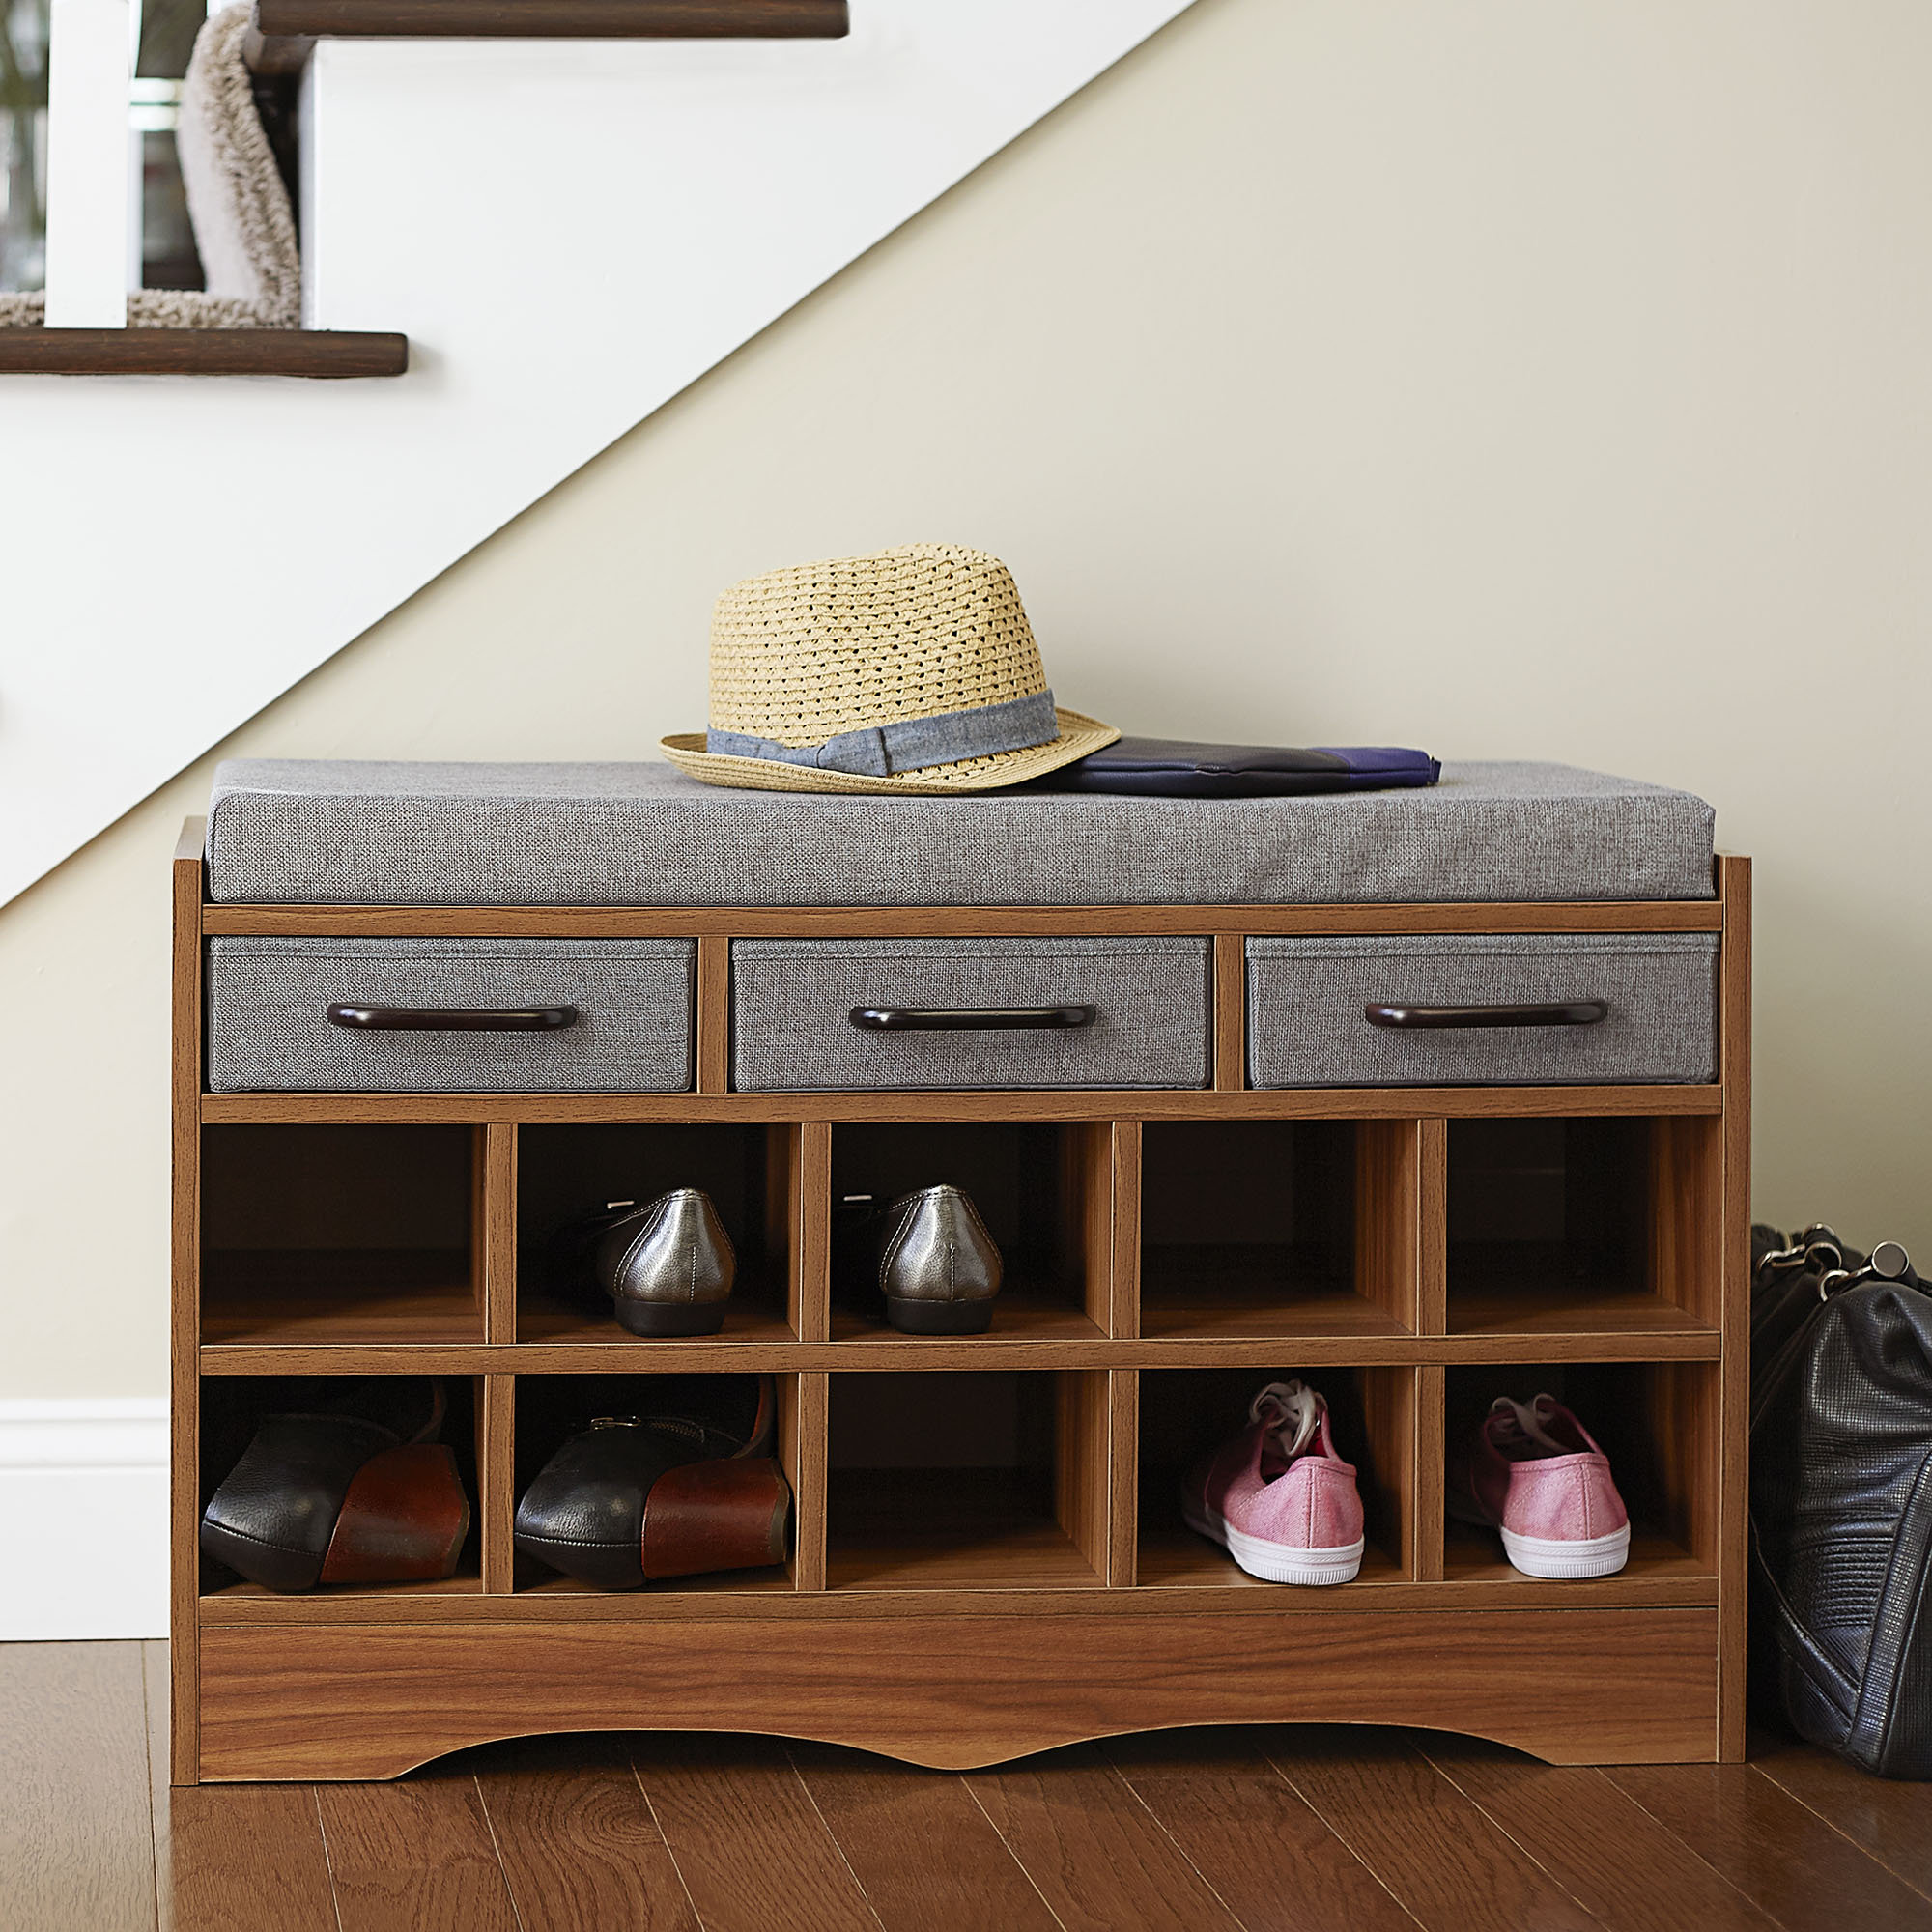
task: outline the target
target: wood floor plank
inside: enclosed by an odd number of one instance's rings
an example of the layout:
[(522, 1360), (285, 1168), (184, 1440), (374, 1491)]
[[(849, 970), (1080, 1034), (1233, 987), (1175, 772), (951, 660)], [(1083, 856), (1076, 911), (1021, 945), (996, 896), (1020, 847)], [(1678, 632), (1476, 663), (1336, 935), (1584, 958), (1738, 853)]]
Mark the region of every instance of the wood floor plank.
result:
[(1230, 1932), (1240, 1923), (1151, 1816), (1128, 1785), (1094, 1747), (1076, 1747), (1037, 1756), (1011, 1767), (966, 1774), (963, 1781), (1067, 1932)]
[(1430, 1762), (1596, 1918), (1616, 1932), (1678, 1932), (1689, 1924), (1707, 1932), (1776, 1932), (1776, 1923), (1639, 1804), (1592, 1768), (1549, 1766), (1488, 1742), (1442, 1737), (1424, 1740), (1420, 1747)]
[(686, 1735), (634, 1738), (630, 1754), (637, 1776), (706, 1932), (770, 1932), (781, 1926), (811, 1927), (811, 1932), (879, 1932), (879, 1924), (842, 1853), (781, 1747), (764, 1737)]
[(6, 1932), (154, 1932), (156, 1915), (143, 1659), (137, 1642), (0, 1644), (0, 1921)]
[(474, 1779), (466, 1773), (430, 1773), (390, 1783), (327, 1785), (316, 1788), (341, 1932), (516, 1932), (516, 1917)]
[(169, 1648), (166, 1640), (152, 1640), (140, 1644), (144, 1695), (153, 1875), (158, 1932), (175, 1932), (172, 1900), (170, 1817), (170, 1743), (171, 1704), (169, 1675)]
[(252, 1932), (338, 1932), (315, 1791), (306, 1785), (170, 1787), (168, 1644), (158, 1639), (141, 1645), (146, 1692), (156, 1913), (159, 1932), (225, 1932), (245, 1926)]
[(1238, 1729), (1162, 1733), (1110, 1740), (1101, 1748), (1110, 1762), (1248, 1932), (1416, 1932), (1416, 1920), (1266, 1760), (1255, 1736)]
[(699, 1932), (699, 1921), (630, 1762), (621, 1737), (530, 1739), (476, 1755), (476, 1779), (524, 1932)]
[(1056, 1932), (1056, 1918), (957, 1775), (921, 1771), (837, 1746), (792, 1745), (787, 1751), (808, 1792), (849, 1863), (885, 1932)]
[(1437, 1772), (1404, 1734), (1353, 1727), (1296, 1726), (1263, 1733), (1269, 1760), (1429, 1932), (1518, 1932), (1530, 1925), (1542, 1932), (1581, 1932), (1593, 1922), (1585, 1909)]
[(171, 1871), (161, 1897), (163, 1926), (174, 1932), (223, 1932), (245, 1927), (251, 1932), (336, 1932), (337, 1920), (313, 1786), (265, 1784), (183, 1786), (170, 1793)]
[(1932, 1896), (1932, 1784), (1873, 1777), (1820, 1747), (1793, 1740), (1767, 1738), (1753, 1739), (1750, 1760), (1755, 1768), (1924, 1896)]
[(1675, 1833), (1741, 1891), (1793, 1932), (1828, 1927), (1833, 1932), (1932, 1932), (1932, 1905), (1771, 1779), (1748, 1764), (1617, 1767), (1603, 1774)]

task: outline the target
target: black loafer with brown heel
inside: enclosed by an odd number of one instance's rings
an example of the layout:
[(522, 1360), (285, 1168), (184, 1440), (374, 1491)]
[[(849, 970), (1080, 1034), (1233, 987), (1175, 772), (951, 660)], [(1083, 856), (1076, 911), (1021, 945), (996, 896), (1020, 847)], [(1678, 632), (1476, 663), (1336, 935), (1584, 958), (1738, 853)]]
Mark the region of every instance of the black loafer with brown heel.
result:
[(199, 1533), (202, 1553), (265, 1588), (291, 1594), (325, 1584), (366, 1584), (442, 1579), (453, 1574), (469, 1528), (471, 1509), (451, 1448), (437, 1441), (446, 1403), (442, 1383), (411, 1378), (373, 1378), (319, 1386), (301, 1411), (269, 1414), (206, 1505)]
[(688, 1405), (692, 1412), (600, 1416), (561, 1444), (526, 1490), (515, 1513), (515, 1543), (520, 1552), (597, 1589), (627, 1590), (668, 1577), (781, 1564), (786, 1553), (791, 1493), (782, 1469), (768, 1454), (777, 1404), (771, 1376), (760, 1376), (749, 1390), (741, 1378), (716, 1378), (710, 1401)]

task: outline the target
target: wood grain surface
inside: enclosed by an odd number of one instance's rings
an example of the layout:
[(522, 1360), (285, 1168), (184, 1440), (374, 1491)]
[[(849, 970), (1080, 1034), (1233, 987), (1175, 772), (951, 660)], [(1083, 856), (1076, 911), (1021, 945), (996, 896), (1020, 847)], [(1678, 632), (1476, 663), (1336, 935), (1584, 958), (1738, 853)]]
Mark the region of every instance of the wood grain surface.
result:
[(339, 1124), (519, 1122), (529, 1124), (822, 1122), (1079, 1122), (1131, 1116), (1145, 1120), (1362, 1120), (1366, 1119), (1718, 1115), (1722, 1109), (1721, 1088), (1716, 1085), (1623, 1085), (1524, 1088), (1322, 1088), (1233, 1092), (1203, 1090), (906, 1092), (455, 1094), (352, 1093), (209, 1093), (200, 1101), (204, 1123), (309, 1122)]
[(183, 328), (132, 327), (114, 329), (31, 327), (0, 330), (0, 374), (262, 376), (335, 379), (401, 376), (409, 367), (409, 339), (400, 333), (267, 328)]
[[(177, 1411), (191, 1422), (203, 1377), (435, 1374), (474, 1378), (482, 1555), (451, 1587), (383, 1586), (283, 1600), (242, 1585), (180, 1596), (178, 1776), (376, 1776), (489, 1740), (576, 1727), (729, 1730), (803, 1736), (958, 1767), (1147, 1728), (1254, 1719), (1406, 1720), (1499, 1737), (1562, 1761), (1707, 1758), (1718, 1740), (1718, 1632), (1733, 1691), (1742, 1598), (1735, 1574), (1741, 1284), (1713, 1233), (1739, 1215), (1748, 871), (1727, 860), (1713, 901), (1636, 906), (792, 909), (207, 907), (196, 835), (177, 858)], [(697, 940), (694, 1092), (669, 1094), (202, 1094), (199, 936), (214, 931), (687, 934)], [(729, 1092), (729, 941), (737, 933), (1205, 932), (1214, 937), (1215, 1087), (1190, 1092), (778, 1094)], [(1723, 1082), (1711, 1086), (1246, 1091), (1242, 1078), (1245, 944), (1251, 932), (1723, 931)], [(782, 1455), (797, 1496), (798, 1542), (787, 1571), (695, 1578), (633, 1597), (519, 1579), (510, 1548), (518, 1377), (760, 1371), (782, 1378)], [(534, 1164), (547, 1127), (735, 1124), (765, 1156), (748, 1201), (772, 1264), (711, 1338), (641, 1342), (517, 1280), (520, 1145)], [(1374, 1548), (1357, 1582), (1322, 1595), (1271, 1592), (1142, 1504), (1140, 1398), (1161, 1371), (1283, 1372), (1284, 1363), (1350, 1378), (1364, 1397)], [(903, 1122), (955, 1122), (958, 1144), (1021, 1122), (1046, 1125), (1051, 1229), (1037, 1254), (1016, 1255), (988, 1336), (907, 1338), (830, 1304), (828, 1236), (835, 1137)], [(1627, 1445), (1650, 1506), (1623, 1574), (1565, 1587), (1536, 1582), (1441, 1525), (1444, 1380), (1518, 1363), (1592, 1363), (1633, 1396)], [(469, 1128), (475, 1182), (469, 1251), (363, 1281), (339, 1252), (199, 1257), (193, 1186), (201, 1124), (256, 1122), (264, 1144), (299, 1122), (418, 1122)], [(1446, 1172), (1455, 1120), (1623, 1117), (1622, 1139), (1648, 1147), (1649, 1272), (1577, 1288), (1543, 1276), (1448, 1278)], [(866, 1473), (827, 1466), (829, 1420), (854, 1372), (980, 1372), (1060, 1391), (1050, 1428), (983, 1508), (971, 1466)], [(1142, 1215), (1173, 1217), (1156, 1134), (1218, 1138), (1264, 1188), (1277, 1142), (1338, 1147), (1354, 1202), (1327, 1254), (1289, 1227), (1210, 1247), (1142, 1246)], [(177, 1577), (193, 1577), (192, 1426), (178, 1438)], [(405, 1903), (435, 1916), (467, 1869), (460, 1858)], [(1089, 1750), (1080, 1776), (1117, 1800), (1105, 1759)]]
[[(146, 1694), (140, 1645), (133, 1643), (0, 1643), (0, 1927), (32, 1932), (65, 1926), (95, 1932), (152, 1932), (156, 1924)], [(29, 1553), (14, 1548), (6, 1560), (17, 1561)]]
[(1265, 1735), (1234, 1728), (1108, 1742), (1104, 1753), (1149, 1812), (1244, 1926), (1287, 1924), (1301, 1932), (1414, 1932), (1414, 1920), (1370, 1868), (1266, 1759)]
[(983, 1812), (1033, 1878), (1045, 1902), (1065, 1932), (1116, 1932), (1127, 1925), (1152, 1932), (1207, 1932), (1207, 1927), (1239, 1932), (1239, 1923), (1171, 1836), (1147, 1828), (1147, 1809), (1118, 1772), (1093, 1746), (1080, 1746), (1020, 1765), (970, 1775), (965, 1781)]
[[(168, 1789), (164, 1645), (0, 1647), (0, 1925), (7, 1932), (85, 1932), (135, 1923), (173, 1932), (338, 1932), (368, 1925), (505, 1924), (505, 1899), (524, 1932), (753, 1932), (856, 1926), (886, 1932), (1042, 1932), (1071, 1925), (1301, 1932), (1461, 1932), (1463, 1925), (1600, 1925), (1613, 1932), (1825, 1932), (1924, 1924), (1931, 1906), (1932, 1785), (1874, 1780), (1806, 1746), (1757, 1734), (1748, 1764), (1616, 1771), (1549, 1767), (1474, 1741), (1380, 1729), (1242, 1726), (1115, 1738), (977, 1776), (921, 1771), (841, 1748), (740, 1738), (582, 1736), (487, 1746), (401, 1781), (346, 1791), (295, 1783)], [(145, 1682), (153, 1863), (138, 1764)], [(325, 1810), (345, 1825), (324, 1839)]]
[(1134, 905), (1019, 907), (757, 907), (753, 908), (460, 907), (213, 904), (205, 908), (202, 929), (209, 934), (363, 936), (675, 937), (727, 936), (822, 938), (1102, 935), (1328, 935), (1721, 931), (1724, 908), (1715, 898), (1693, 901), (1348, 905)]
[(357, 1784), (330, 1784), (318, 1793), (341, 1932), (518, 1932), (516, 1912), (474, 1777), (443, 1771), (387, 1789)]
[(1747, 1767), (1742, 1775), (1724, 1765), (1622, 1766), (1603, 1774), (1673, 1834), (1694, 1844), (1702, 1860), (1766, 1913), (1785, 1924), (1831, 1926), (1834, 1932), (1925, 1932), (1932, 1927), (1932, 1900), (1872, 1861), (1859, 1847), (1772, 1779)]
[[(1416, 1721), (1493, 1737), (1556, 1762), (1682, 1762), (1709, 1756), (1715, 1714), (1715, 1613), (1708, 1609), (1550, 1609), (1356, 1615), (1314, 1610), (1276, 1618), (1147, 1612), (1090, 1621), (1069, 1609), (1045, 1626), (1028, 1616), (923, 1614), (901, 1603), (888, 1639), (878, 1619), (815, 1617), (806, 1641), (748, 1643), (745, 1624), (701, 1618), (701, 1600), (658, 1618), (548, 1623), (541, 1677), (528, 1670), (529, 1626), (507, 1621), (206, 1628), (202, 1645), (204, 1778), (384, 1778), (469, 1744), (540, 1732), (638, 1728), (767, 1731), (878, 1749), (916, 1763), (953, 1768), (991, 1763), (1084, 1738), (1227, 1720)], [(838, 1603), (780, 1588), (773, 1605)]]
[(204, 1081), (202, 987), (204, 950), (199, 931), (205, 887), (204, 819), (186, 818), (171, 863), (170, 1233), (170, 1488), (169, 1506), (172, 1775), (181, 1782), (192, 1781), (198, 1760), (197, 1642), (198, 1530), (200, 1512), (200, 1433), (202, 1280), (199, 1098)]
[(270, 37), (355, 36), (461, 36), (470, 38), (839, 38), (849, 31), (846, 0), (261, 0), (256, 14), (260, 33)]
[(753, 1927), (810, 1926), (814, 1932), (878, 1932), (878, 1922), (838, 1845), (780, 1745), (764, 1739), (683, 1737), (639, 1740), (632, 1750), (637, 1776), (699, 1917), (706, 1924)]
[(1706, 1932), (1767, 1932), (1773, 1922), (1633, 1799), (1594, 1768), (1529, 1766), (1514, 1753), (1476, 1740), (1426, 1739), (1420, 1747), (1435, 1770), (1600, 1921), (1634, 1932), (1677, 1932), (1689, 1925)]
[(1768, 1734), (1753, 1740), (1750, 1756), (1755, 1769), (1918, 1891), (1932, 1896), (1932, 1786), (1873, 1777), (1842, 1760), (1797, 1741)]
[(1593, 1922), (1588, 1913), (1464, 1796), (1436, 1774), (1416, 1747), (1400, 1738), (1368, 1742), (1356, 1736), (1310, 1729), (1269, 1743), (1270, 1760), (1331, 1829), (1378, 1873), (1382, 1883), (1422, 1925), (1442, 1932), (1581, 1932)]
[(627, 1932), (699, 1932), (699, 1920), (620, 1739), (535, 1739), (500, 1747), (477, 1767), (476, 1781), (523, 1932), (576, 1932), (577, 1927)]
[(1722, 1605), (1719, 1633), (1719, 1755), (1729, 1762), (1743, 1758), (1746, 1738), (1748, 1513), (1748, 1467), (1752, 1040), (1752, 870), (1749, 859), (1727, 855), (1719, 858), (1718, 873), (1725, 918), (1719, 971), (1720, 1076), (1725, 1101), (1722, 1119), (1720, 1259), (1719, 1264), (1724, 1346), (1719, 1451), (1721, 1466), (1718, 1520), (1719, 1560)]
[(1032, 1881), (966, 1786), (954, 1776), (910, 1776), (873, 1756), (834, 1747), (794, 1744), (787, 1752), (817, 1811), (831, 1832), (885, 1932), (943, 1927), (949, 1932), (1053, 1932), (1058, 1923)]

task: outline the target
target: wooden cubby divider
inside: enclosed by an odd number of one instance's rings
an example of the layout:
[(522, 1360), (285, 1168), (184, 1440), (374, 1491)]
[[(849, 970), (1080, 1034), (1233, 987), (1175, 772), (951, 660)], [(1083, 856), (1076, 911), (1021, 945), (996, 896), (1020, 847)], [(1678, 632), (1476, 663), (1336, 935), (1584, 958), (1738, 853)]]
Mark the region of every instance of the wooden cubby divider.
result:
[(482, 1588), (486, 1595), (508, 1595), (514, 1587), (514, 1552), (516, 1378), (508, 1375), (490, 1375), (479, 1378), (477, 1464), (480, 1495), (475, 1499), (480, 1517)]
[[(1574, 1762), (1734, 1757), (1741, 1748), (1748, 868), (1725, 860), (1714, 906), (756, 910), (257, 908), (207, 905), (195, 825), (176, 857), (174, 1642), (176, 1778), (385, 1776), (457, 1743), (548, 1727), (592, 1650), (608, 1659), (609, 1722), (715, 1721), (873, 1745), (928, 1763), (966, 1764), (1138, 1723), (1299, 1718), (1459, 1724)], [(689, 936), (697, 940), (692, 1091), (670, 1094), (209, 1094), (202, 1091), (201, 944), (212, 932)], [(730, 938), (742, 932), (865, 937), (877, 933), (1200, 932), (1213, 939), (1211, 1087), (1194, 1092), (739, 1094), (730, 1090)], [(1245, 1073), (1245, 944), (1253, 931), (1710, 931), (1721, 925), (1722, 1080), (1708, 1087), (1249, 1091)], [(432, 1374), (449, 1378), (467, 1467), (473, 1396), (475, 1543), (451, 1583), (277, 1596), (197, 1577), (203, 1438), (244, 1415), (252, 1378)], [(570, 1406), (558, 1378), (770, 1373), (795, 1530), (785, 1569), (686, 1579), (629, 1595), (589, 1591), (516, 1560), (514, 1504), (543, 1433)], [(1341, 1452), (1360, 1463), (1370, 1550), (1357, 1582), (1322, 1591), (1260, 1584), (1180, 1520), (1179, 1473), (1234, 1428), (1262, 1381), (1297, 1374), (1330, 1397)], [(1637, 1537), (1623, 1575), (1579, 1584), (1526, 1579), (1444, 1507), (1455, 1435), (1493, 1394), (1548, 1386), (1574, 1395), (1626, 1484)], [(551, 1281), (545, 1242), (580, 1195), (679, 1183), (681, 1165), (729, 1206), (743, 1302), (718, 1337), (640, 1342)], [(948, 1178), (953, 1162), (1000, 1220), (1009, 1286), (985, 1337), (906, 1337), (836, 1298), (831, 1238), (838, 1194)], [(625, 1675), (675, 1625), (699, 1671), (676, 1707)], [(1553, 1229), (1476, 1226), (1469, 1202), (1516, 1171)], [(514, 1672), (449, 1663), (476, 1739), (426, 1716), (446, 1659), (519, 1657)], [(416, 1264), (394, 1241), (396, 1158), (423, 1177)], [(256, 1177), (287, 1192), (286, 1249), (254, 1251), (280, 1206), (243, 1215)], [(285, 1686), (320, 1685), (310, 1726)], [(944, 1653), (952, 1678), (905, 1662)]]
[(819, 1592), (826, 1588), (826, 1465), (829, 1376), (809, 1372), (778, 1378), (779, 1416), (778, 1433), (779, 1455), (793, 1494), (793, 1550), (788, 1568), (796, 1590)]

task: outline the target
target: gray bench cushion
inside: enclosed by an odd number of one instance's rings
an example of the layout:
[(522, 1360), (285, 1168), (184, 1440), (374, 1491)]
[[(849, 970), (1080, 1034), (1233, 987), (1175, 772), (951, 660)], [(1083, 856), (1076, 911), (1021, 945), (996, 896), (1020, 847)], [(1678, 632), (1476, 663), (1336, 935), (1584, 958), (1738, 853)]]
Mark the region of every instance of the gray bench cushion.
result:
[(1119, 798), (1024, 790), (941, 799), (764, 792), (709, 787), (662, 764), (510, 764), (241, 760), (217, 768), (209, 837), (211, 893), (220, 902), (703, 906), (1347, 903), (1699, 898), (1712, 895), (1713, 810), (1690, 793), (1553, 764), (1448, 764), (1436, 788), (1301, 798), (1215, 801)]

